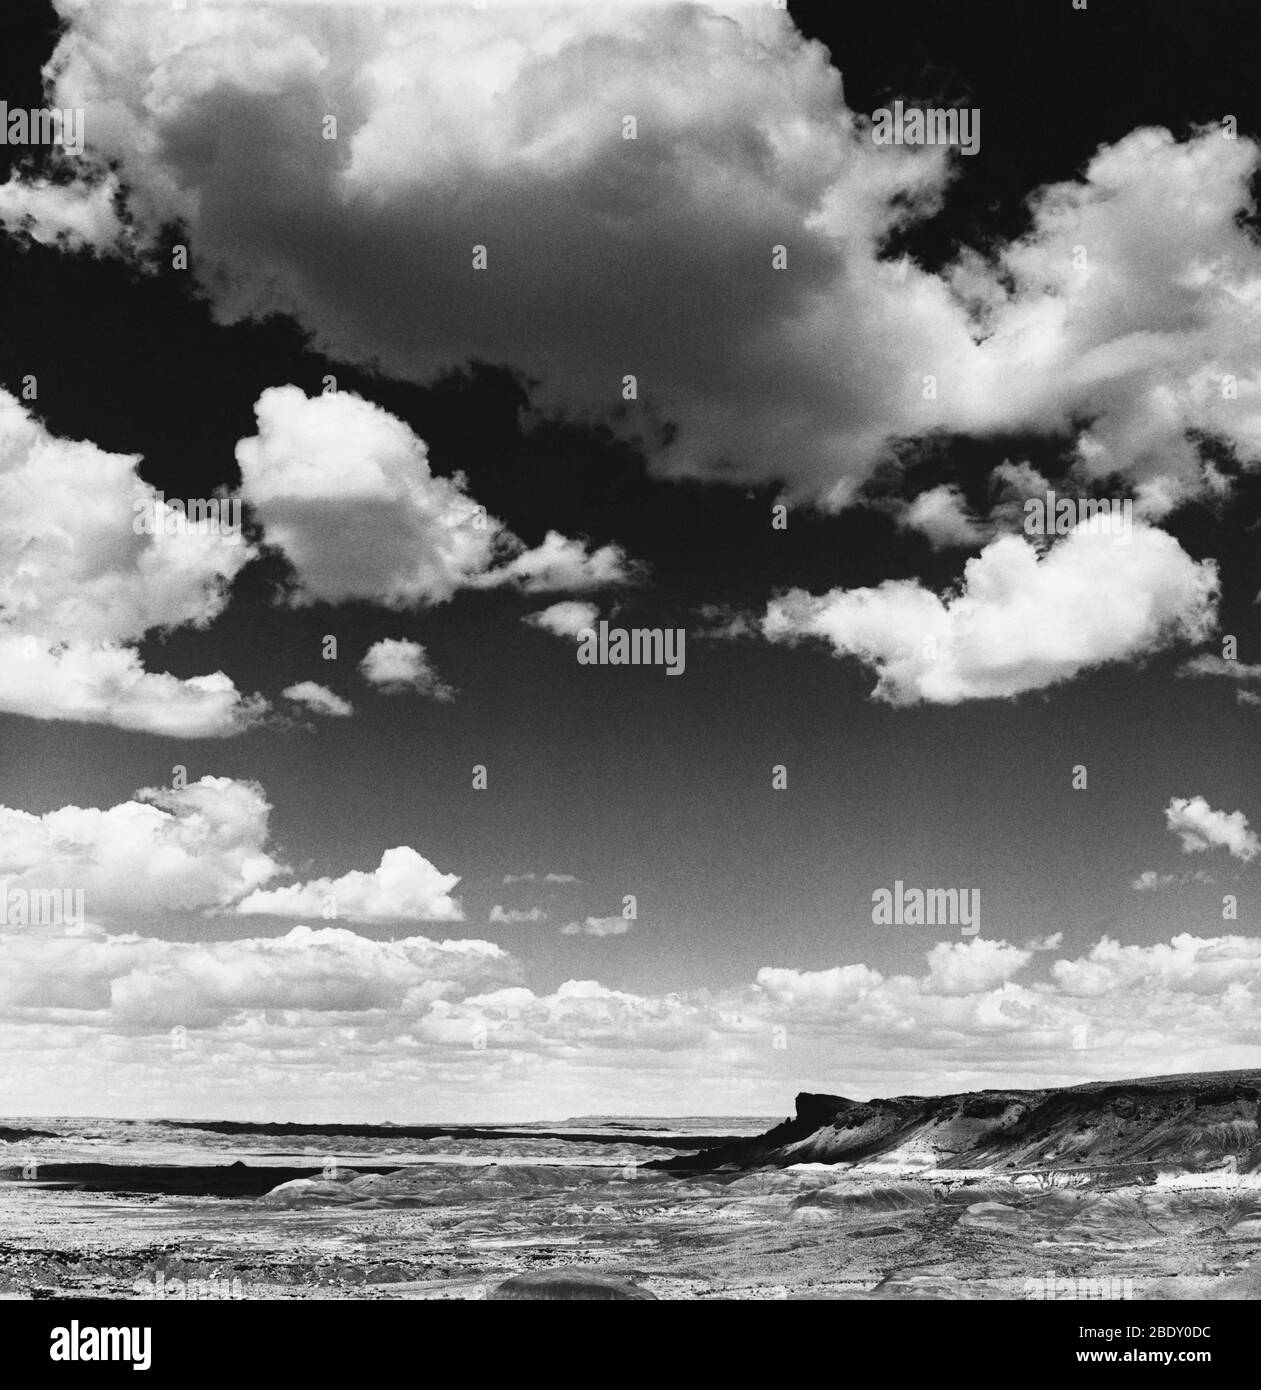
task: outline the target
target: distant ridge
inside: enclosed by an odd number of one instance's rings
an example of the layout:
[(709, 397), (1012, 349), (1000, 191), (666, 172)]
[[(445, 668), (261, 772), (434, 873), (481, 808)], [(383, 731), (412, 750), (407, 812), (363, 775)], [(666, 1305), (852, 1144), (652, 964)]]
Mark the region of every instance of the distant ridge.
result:
[(598, 1144), (638, 1144), (649, 1147), (675, 1147), (693, 1150), (698, 1144), (723, 1143), (730, 1137), (721, 1133), (705, 1134), (665, 1134), (641, 1128), (638, 1123), (632, 1128), (586, 1132), (569, 1128), (571, 1122), (551, 1126), (535, 1125), (429, 1125), (325, 1123), (176, 1120), (165, 1119), (152, 1122), (159, 1127), (234, 1136), (254, 1135), (295, 1138), (308, 1135), (336, 1139), (354, 1138), (426, 1141), (441, 1138), (461, 1140), (536, 1140), (547, 1137)]

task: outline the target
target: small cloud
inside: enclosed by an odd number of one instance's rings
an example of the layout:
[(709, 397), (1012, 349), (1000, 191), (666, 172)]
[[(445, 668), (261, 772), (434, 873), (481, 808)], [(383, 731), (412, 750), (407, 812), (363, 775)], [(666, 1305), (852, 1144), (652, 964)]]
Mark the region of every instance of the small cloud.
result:
[(1240, 688), (1236, 690), (1236, 703), (1243, 705), (1247, 705), (1257, 707), (1261, 707), (1261, 696), (1256, 693), (1245, 689)]
[(285, 688), (282, 692), (283, 696), (303, 705), (314, 713), (335, 717), (345, 717), (353, 714), (353, 705), (318, 683), (311, 681), (303, 681)]
[(1059, 948), (1063, 940), (1063, 932), (1056, 932), (1044, 937), (1036, 937), (1026, 942), (1023, 949), (1030, 952), (1039, 952), (1055, 950)]
[(360, 671), (364, 678), (387, 695), (413, 691), (440, 702), (450, 702), (456, 693), (437, 676), (421, 643), (403, 639), (384, 639), (371, 646), (360, 664)]
[(497, 904), (492, 907), (489, 917), (490, 923), (508, 924), (529, 923), (547, 920), (548, 915), (544, 910), (537, 906), (528, 910), (506, 909), (502, 905)]
[(1201, 654), (1186, 661), (1178, 669), (1176, 674), (1180, 677), (1220, 677), (1243, 683), (1261, 682), (1261, 663), (1250, 664), (1224, 658), (1213, 654)]
[(560, 928), (561, 934), (570, 935), (583, 935), (601, 937), (620, 935), (628, 932), (632, 924), (630, 920), (617, 916), (602, 918), (588, 916), (583, 922), (573, 921)]
[(580, 879), (573, 875), (549, 872), (541, 876), (534, 872), (519, 874), (506, 874), (503, 878), (503, 884), (531, 883), (539, 881), (556, 884), (572, 884), (581, 883)]
[(1137, 891), (1155, 891), (1174, 883), (1184, 885), (1192, 882), (1209, 884), (1216, 881), (1204, 871), (1198, 869), (1193, 872), (1178, 874), (1171, 873), (1163, 874), (1153, 870), (1144, 871), (1132, 882), (1131, 887)]
[(549, 530), (540, 546), (519, 553), (507, 563), (471, 581), (477, 587), (495, 587), (507, 584), (515, 585), (528, 594), (562, 591), (588, 591), (600, 588), (639, 583), (647, 574), (646, 566), (630, 560), (617, 544), (609, 544), (589, 552), (584, 542)]
[(704, 640), (729, 640), (757, 636), (759, 632), (757, 622), (746, 613), (727, 606), (708, 604), (698, 608), (698, 615), (704, 625), (696, 631), (696, 638)]
[(549, 632), (556, 636), (576, 638), (584, 628), (593, 628), (599, 617), (599, 607), (594, 603), (578, 600), (565, 600), (553, 604), (547, 608), (527, 614), (522, 618), (523, 622)]
[(118, 176), (112, 172), (99, 180), (57, 185), (45, 178), (11, 179), (0, 187), (0, 223), (11, 235), (48, 246), (61, 243), (73, 251), (92, 246), (96, 251), (120, 251), (128, 240), (128, 233), (118, 216), (115, 204), (119, 191)]
[(451, 890), (459, 883), (459, 875), (444, 873), (409, 846), (398, 846), (385, 851), (377, 868), (369, 872), (351, 871), (338, 878), (325, 877), (274, 889), (255, 889), (232, 909), (240, 915), (270, 915), (286, 917), (315, 917), (330, 909), (332, 918), (353, 922), (374, 923), (414, 920), (441, 921), (463, 921), (463, 913), (459, 900), (451, 896)]
[(917, 530), (927, 537), (935, 549), (951, 547), (975, 547), (990, 538), (990, 529), (979, 525), (969, 513), (964, 498), (957, 488), (951, 485), (943, 484), (917, 496), (898, 517), (899, 524), (906, 528)]
[(1190, 798), (1173, 798), (1165, 812), (1168, 828), (1180, 837), (1184, 853), (1202, 852), (1216, 846), (1226, 848), (1233, 857), (1247, 863), (1261, 851), (1261, 841), (1250, 828), (1246, 817), (1240, 810), (1228, 813), (1212, 809), (1203, 796)]
[(1005, 460), (991, 474), (991, 487), (997, 491), (1001, 504), (1014, 505), (1018, 513), (1026, 500), (1044, 497), (1051, 487), (1051, 482), (1026, 460), (1016, 462)]

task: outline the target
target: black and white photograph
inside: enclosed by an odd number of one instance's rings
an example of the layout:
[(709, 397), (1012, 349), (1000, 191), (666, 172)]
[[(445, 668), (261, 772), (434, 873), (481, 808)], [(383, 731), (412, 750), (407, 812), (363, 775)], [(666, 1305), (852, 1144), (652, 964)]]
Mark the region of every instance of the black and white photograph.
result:
[(437, 1327), (504, 1328), (484, 1301), (841, 1302), (884, 1340), (947, 1324), (964, 1344), (997, 1316), (1045, 1342), (1050, 1366), (1225, 1361), (1228, 1305), (1261, 1296), (1261, 13), (1245, 0), (406, 0), (12, 0), (0, 15), (0, 1339), (55, 1379), (63, 1362), (184, 1376), (257, 1314), (390, 1341)]

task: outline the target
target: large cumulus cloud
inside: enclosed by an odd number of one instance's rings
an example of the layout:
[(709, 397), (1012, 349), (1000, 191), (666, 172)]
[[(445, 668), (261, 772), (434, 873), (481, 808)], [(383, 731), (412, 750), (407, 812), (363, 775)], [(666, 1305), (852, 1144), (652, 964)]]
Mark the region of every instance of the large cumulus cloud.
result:
[(107, 808), (65, 806), (39, 816), (0, 805), (0, 869), (9, 888), (82, 888), (91, 919), (104, 922), (136, 914), (226, 905), (274, 877), (283, 868), (267, 850), (271, 807), (261, 786), (253, 782), (209, 775), (182, 788), (144, 788), (129, 800)]
[(838, 656), (855, 656), (879, 675), (873, 697), (897, 705), (926, 703), (954, 704), (968, 699), (1007, 697), (1050, 686), (1107, 663), (1134, 660), (1179, 641), (1199, 641), (1208, 635), (1216, 619), (1217, 569), (1212, 561), (1194, 562), (1171, 535), (1141, 524), (1125, 537), (1077, 529), (1045, 551), (1013, 534), (995, 539), (966, 564), (960, 585), (941, 595), (913, 580), (885, 581), (874, 588), (838, 589), (816, 596), (797, 589), (771, 600), (760, 628), (770, 641), (794, 643), (810, 637), (828, 643)]
[(365, 922), (461, 920), (463, 914), (459, 902), (450, 895), (460, 875), (443, 873), (410, 846), (398, 846), (385, 851), (377, 868), (369, 872), (353, 870), (339, 877), (325, 877), (274, 889), (257, 889), (237, 904), (235, 912), (248, 915), (269, 914), (286, 917), (323, 916)]
[[(139, 477), (137, 457), (107, 453), (91, 443), (57, 438), (11, 394), (0, 390), (0, 711), (42, 719), (70, 719), (174, 736), (217, 737), (238, 733), (262, 716), (264, 701), (243, 695), (223, 671), (184, 679), (146, 670), (135, 646), (146, 633), (208, 625), (223, 609), (232, 580), (254, 551), (216, 517), (189, 522)], [(157, 516), (163, 535), (146, 534), (136, 526), (148, 515)]]
[(0, 805), (0, 877), (8, 889), (82, 889), (88, 920), (112, 925), (184, 910), (372, 922), (460, 920), (460, 902), (450, 895), (460, 875), (442, 872), (411, 846), (387, 848), (374, 871), (355, 870), (278, 887), (270, 885), (289, 869), (279, 861), (270, 842), (270, 801), (258, 782), (207, 775), (185, 786), (140, 789), (131, 800), (106, 808), (66, 806), (38, 815)]
[(286, 553), (297, 579), (294, 602), (365, 600), (396, 609), (444, 602), (461, 588), (516, 587), (530, 593), (592, 589), (629, 582), (637, 572), (615, 544), (589, 551), (583, 542), (550, 531), (540, 545), (530, 550), (466, 492), (463, 477), (437, 477), (429, 467), (427, 446), (402, 420), (351, 392), (331, 392), (308, 398), (296, 385), (265, 389), (255, 406), (259, 433), (239, 441), (236, 452), (242, 475), (242, 494), (272, 545)]
[[(53, 64), (57, 102), (85, 108), (91, 156), (117, 163), (141, 237), (176, 219), (190, 228), (193, 270), (225, 320), (289, 309), (334, 353), (422, 381), (471, 358), (511, 364), (537, 380), (536, 403), (615, 422), (644, 438), (662, 468), (739, 480), (784, 477), (792, 494), (844, 502), (896, 437), (935, 431), (1053, 431), (1075, 436), (1084, 471), (1131, 470), (1152, 515), (1200, 482), (1188, 430), (1222, 435), (1249, 459), (1261, 452), (1261, 373), (1253, 324), (1261, 287), (1261, 252), (1238, 221), (1259, 156), (1255, 144), (1210, 130), (1181, 143), (1162, 130), (1141, 130), (1097, 154), (1079, 180), (1037, 192), (1029, 234), (984, 256), (965, 252), (941, 275), (879, 259), (892, 229), (935, 208), (954, 167), (948, 150), (873, 145), (868, 117), (850, 110), (828, 55), (771, 6), (576, 6), (402, 7), (200, 4), (194, 14), (157, 5), (61, 1), (68, 23)], [(24, 194), (17, 186), (0, 197), (0, 215), (18, 227)], [(638, 401), (623, 401), (624, 376), (638, 377)], [(473, 269), (473, 246), (486, 247), (487, 269)], [(773, 247), (786, 248), (787, 269), (773, 270)]]

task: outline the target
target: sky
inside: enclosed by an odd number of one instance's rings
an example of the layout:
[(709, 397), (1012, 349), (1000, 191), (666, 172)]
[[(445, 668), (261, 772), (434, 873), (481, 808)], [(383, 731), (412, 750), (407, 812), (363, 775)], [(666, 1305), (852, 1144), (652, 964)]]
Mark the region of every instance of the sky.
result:
[[(1261, 530), (1261, 111), (1254, 76), (1256, 24), (1229, 4), (924, 3), (889, 6), (235, 3), (64, 0), (0, 17), (0, 94), (6, 113), (57, 108), (82, 139), (0, 145), (0, 1098), (4, 1113), (325, 1121), (524, 1120), (579, 1114), (782, 1114), (800, 1089), (870, 1098), (1257, 1065)], [(980, 147), (876, 143), (876, 115), (895, 104), (973, 111)], [(583, 633), (599, 626), (682, 632), (681, 669), (581, 662)], [(978, 903), (973, 922), (881, 921), (875, 902), (898, 884)], [(1119, 525), (1031, 534), (1029, 505), (1051, 493), (1115, 505)], [(169, 502), (206, 504), (192, 526)], [(56, 888), (62, 920), (36, 920)]]

